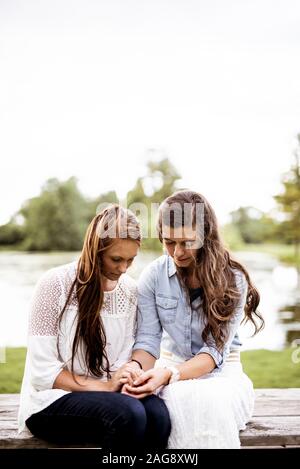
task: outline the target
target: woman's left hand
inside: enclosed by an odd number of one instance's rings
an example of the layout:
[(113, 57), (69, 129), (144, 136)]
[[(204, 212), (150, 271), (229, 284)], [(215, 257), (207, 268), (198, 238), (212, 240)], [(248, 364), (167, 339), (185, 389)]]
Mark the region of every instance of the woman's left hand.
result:
[(134, 380), (136, 380), (140, 375), (142, 371), (136, 364), (132, 362), (128, 362), (123, 365), (118, 369), (112, 373), (112, 378), (108, 381), (111, 385), (112, 389), (111, 390), (116, 392), (120, 391), (125, 383), (131, 384), (133, 385)]
[(160, 387), (164, 385), (168, 384), (171, 374), (170, 370), (163, 368), (154, 368), (145, 372), (133, 382), (133, 386), (128, 383), (124, 385), (121, 392), (140, 399), (147, 396), (152, 394)]

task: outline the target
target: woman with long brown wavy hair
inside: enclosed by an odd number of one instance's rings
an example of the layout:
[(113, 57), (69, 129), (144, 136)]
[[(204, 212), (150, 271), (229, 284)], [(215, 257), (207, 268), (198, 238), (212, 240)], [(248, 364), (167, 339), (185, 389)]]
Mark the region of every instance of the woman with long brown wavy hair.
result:
[(87, 230), (81, 255), (78, 261), (48, 270), (38, 283), (33, 297), (30, 314), (28, 348), (22, 388), (19, 415), (19, 430), (57, 444), (77, 444), (92, 443), (105, 448), (162, 448), (166, 446), (170, 430), (169, 414), (163, 401), (155, 395), (139, 400), (119, 392), (125, 381), (136, 379), (141, 372), (141, 364), (131, 359), (136, 321), (137, 292), (135, 282), (125, 273), (137, 254), (141, 239), (140, 225), (133, 213), (117, 205), (112, 205), (94, 217)]
[(232, 257), (222, 243), (215, 214), (211, 206), (203, 196), (193, 191), (179, 191), (166, 199), (160, 207), (158, 226), (159, 237), (167, 253), (153, 262), (143, 272), (138, 285), (138, 328), (133, 357), (142, 363), (146, 371), (132, 383), (125, 384), (122, 391), (140, 399), (154, 392), (164, 399), (170, 413), (172, 428), (168, 448), (240, 448), (239, 431), (244, 428), (253, 411), (254, 397), (252, 382), (243, 371), (239, 352), (241, 344), (237, 331), (242, 319), (253, 322), (255, 334), (263, 327), (263, 320), (257, 310), (259, 295), (244, 267)]

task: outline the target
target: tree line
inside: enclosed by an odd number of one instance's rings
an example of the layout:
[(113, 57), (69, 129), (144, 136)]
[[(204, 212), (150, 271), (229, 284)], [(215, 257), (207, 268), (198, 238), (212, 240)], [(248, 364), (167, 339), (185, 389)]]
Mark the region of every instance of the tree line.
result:
[[(119, 200), (115, 190), (104, 193), (93, 199), (85, 197), (78, 188), (78, 181), (74, 176), (65, 181), (60, 181), (55, 178), (48, 179), (43, 186), (39, 195), (26, 201), (17, 213), (13, 215), (8, 223), (0, 226), (0, 247), (15, 248), (28, 251), (75, 251), (81, 249), (86, 229), (91, 220), (98, 212), (98, 208), (107, 204), (123, 202)], [(176, 190), (176, 183), (180, 178), (179, 173), (167, 158), (163, 158), (160, 162), (148, 162), (145, 175), (137, 180), (134, 186), (127, 194), (126, 203), (129, 208), (133, 204), (141, 203), (148, 208), (149, 220), (140, 221), (154, 224), (154, 220), (150, 219), (152, 203), (158, 203)], [(159, 249), (159, 239), (149, 237), (144, 240), (143, 247), (147, 249)], [(143, 219), (143, 214), (139, 217)]]
[[(47, 180), (38, 196), (27, 200), (20, 209), (7, 224), (0, 226), (0, 247), (11, 247), (31, 251), (69, 251), (81, 249), (84, 236), (87, 226), (97, 212), (97, 207), (104, 203), (120, 203), (115, 190), (104, 193), (93, 199), (86, 198), (80, 191), (76, 177), (72, 177), (65, 181), (60, 181), (54, 178)], [(274, 196), (280, 218), (252, 207), (240, 207), (231, 213), (231, 222), (222, 228), (225, 239), (230, 248), (237, 248), (246, 244), (277, 243), (294, 245), (295, 261), (299, 269), (300, 231), (300, 133), (297, 137), (298, 147), (295, 153), (295, 162), (282, 178), (282, 192)], [(149, 208), (148, 214), (150, 218), (150, 207), (152, 203), (159, 203), (178, 188), (181, 177), (177, 170), (166, 157), (157, 162), (149, 161), (144, 175), (137, 180), (134, 186), (128, 193), (126, 198), (127, 206), (140, 202)], [(144, 240), (143, 245), (145, 249), (161, 249), (158, 239), (149, 237)], [(148, 219), (147, 223), (154, 223), (153, 219)]]

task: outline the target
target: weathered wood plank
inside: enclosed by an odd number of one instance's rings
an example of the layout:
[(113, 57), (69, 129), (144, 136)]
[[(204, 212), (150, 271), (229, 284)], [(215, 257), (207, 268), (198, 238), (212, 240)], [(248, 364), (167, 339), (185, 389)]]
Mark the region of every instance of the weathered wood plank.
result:
[(3, 403), (7, 404), (7, 403), (11, 402), (18, 405), (20, 400), (20, 394), (16, 393), (14, 394), (0, 394), (0, 405), (4, 404)]
[[(4, 430), (0, 430), (0, 449), (11, 448), (11, 449), (22, 448), (30, 449), (35, 448), (35, 449), (50, 448), (65, 448), (65, 445), (59, 445), (55, 444), (33, 437), (22, 436), (22, 437), (19, 436), (16, 430)], [(77, 445), (68, 445), (67, 448), (98, 448), (93, 444), (79, 444)]]
[(287, 447), (285, 446), (244, 446), (244, 445), (240, 448), (243, 449), (269, 449), (267, 450), (274, 449), (284, 449)]
[(255, 405), (253, 416), (300, 416), (300, 399), (298, 400), (287, 401), (274, 399), (269, 401), (265, 398), (261, 399), (257, 398)]
[(300, 394), (300, 388), (267, 388), (263, 389), (256, 389), (255, 392), (256, 397), (259, 398), (265, 397), (269, 399), (274, 399), (295, 400), (299, 400)]
[(300, 420), (298, 416), (274, 416), (272, 417), (255, 417), (249, 422), (246, 429), (240, 433), (241, 443), (246, 446), (273, 446), (300, 445)]
[[(6, 449), (4, 448), (15, 449), (19, 448), (30, 449), (35, 449), (58, 448), (63, 448), (64, 446), (55, 445), (50, 443), (34, 437), (26, 438), (18, 438), (15, 436), (11, 437), (11, 433), (7, 433), (0, 437), (0, 449)], [(71, 445), (67, 448), (86, 447), (93, 447), (91, 446), (75, 445)]]
[(19, 406), (9, 405), (5, 406), (0, 406), (0, 415), (1, 415), (6, 412), (15, 412), (13, 413), (17, 414)]
[(18, 429), (18, 425), (16, 420), (3, 420), (2, 422), (1, 420), (0, 433), (0, 438), (1, 436), (1, 432), (4, 431), (12, 430), (16, 431)]
[[(300, 445), (300, 388), (294, 388), (292, 389), (259, 389), (255, 391), (256, 398), (254, 414), (246, 429), (240, 433), (241, 441), (243, 447), (258, 447), (262, 448), (269, 447), (294, 447)], [(59, 446), (48, 443), (33, 437), (26, 437), (18, 435), (17, 430), (17, 416), (20, 394), (0, 394), (0, 448), (54, 448)], [(94, 445), (75, 445), (71, 447), (83, 447), (90, 448)]]

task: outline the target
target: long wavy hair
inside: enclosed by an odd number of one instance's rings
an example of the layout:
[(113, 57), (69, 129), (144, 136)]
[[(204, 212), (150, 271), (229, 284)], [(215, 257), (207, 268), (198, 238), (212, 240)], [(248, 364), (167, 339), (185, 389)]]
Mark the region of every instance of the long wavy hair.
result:
[(72, 284), (67, 299), (59, 317), (58, 323), (59, 327), (64, 314), (75, 295), (78, 302), (77, 324), (72, 347), (71, 369), (74, 379), (74, 358), (79, 346), (86, 351), (84, 355), (87, 372), (97, 377), (101, 377), (105, 374), (109, 379), (110, 371), (106, 348), (107, 341), (105, 331), (100, 312), (103, 305), (104, 296), (102, 276), (102, 254), (118, 239), (132, 239), (140, 245), (141, 239), (141, 230), (138, 220), (132, 212), (114, 203), (94, 217), (87, 229), (82, 251), (78, 262), (75, 280)]
[[(185, 227), (188, 219), (188, 225), (198, 233), (202, 245), (196, 252), (196, 257), (194, 258), (195, 274), (199, 280), (203, 291), (203, 298), (202, 305), (205, 318), (205, 326), (201, 336), (205, 343), (209, 343), (213, 337), (218, 350), (222, 350), (228, 334), (229, 323), (239, 302), (241, 295), (235, 281), (234, 268), (240, 271), (245, 275), (248, 286), (246, 301), (244, 309), (245, 315), (242, 322), (250, 321), (254, 327), (254, 335), (264, 327), (264, 321), (257, 309), (260, 299), (260, 295), (252, 282), (246, 269), (239, 262), (235, 261), (223, 244), (219, 232), (217, 219), (213, 209), (204, 196), (194, 191), (185, 190), (176, 192), (165, 200), (160, 206), (157, 227), (160, 241), (163, 242), (163, 229), (167, 224), (170, 228)], [(187, 279), (187, 269), (176, 267), (178, 276), (187, 294), (188, 294)], [(197, 207), (201, 207), (203, 215), (200, 222), (196, 215)], [(178, 207), (180, 213), (178, 218)]]

